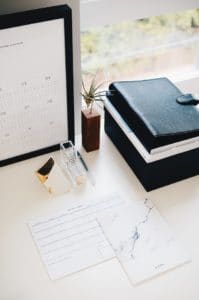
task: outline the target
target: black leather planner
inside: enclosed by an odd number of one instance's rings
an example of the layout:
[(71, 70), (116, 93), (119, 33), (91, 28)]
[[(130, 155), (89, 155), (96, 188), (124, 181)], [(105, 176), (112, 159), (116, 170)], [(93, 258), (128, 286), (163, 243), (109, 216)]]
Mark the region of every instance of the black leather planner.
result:
[(177, 99), (184, 94), (170, 81), (166, 78), (155, 78), (155, 79), (136, 81), (127, 81), (113, 82), (109, 87), (109, 92), (106, 94), (109, 100), (119, 112), (122, 117), (131, 129), (135, 132), (137, 136), (149, 152), (154, 148), (170, 144), (195, 137), (199, 135), (199, 111), (196, 106), (194, 101), (190, 102), (190, 105), (183, 105), (183, 103), (179, 103)]

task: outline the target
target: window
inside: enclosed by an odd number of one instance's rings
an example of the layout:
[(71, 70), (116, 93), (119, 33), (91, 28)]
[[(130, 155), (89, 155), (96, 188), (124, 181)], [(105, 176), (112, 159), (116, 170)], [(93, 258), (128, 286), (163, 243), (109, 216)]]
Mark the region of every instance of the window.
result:
[[(98, 12), (98, 18), (94, 19), (94, 8), (102, 9), (105, 4), (104, 0), (82, 0), (82, 6), (86, 5), (91, 14), (90, 22), (92, 21), (94, 25), (82, 22), (81, 41), (82, 69), (84, 78), (89, 78), (89, 74), (95, 74), (97, 71), (101, 81), (124, 80), (146, 78), (157, 76), (167, 76), (171, 78), (184, 79), (189, 78), (199, 73), (199, 9), (194, 9), (173, 13), (168, 13), (157, 16), (151, 16), (156, 12), (161, 11), (159, 5), (155, 5), (156, 0), (151, 0), (153, 10), (150, 8), (148, 12), (150, 16), (136, 20), (128, 20), (128, 13), (125, 8), (121, 9), (122, 21), (120, 17), (118, 21), (113, 2), (113, 15), (109, 9), (110, 21), (107, 23), (104, 16), (101, 17), (101, 24), (99, 18), (100, 14)], [(168, 5), (164, 6), (164, 11), (169, 11), (169, 5), (174, 8), (175, 5), (168, 1)], [(141, 16), (139, 8), (143, 1), (139, 0), (137, 16)], [(188, 1), (183, 1), (180, 3), (186, 7)], [(135, 1), (131, 1), (130, 7), (135, 6)], [(130, 2), (125, 0), (120, 3)], [(107, 0), (106, 3), (114, 1)], [(82, 7), (82, 13), (84, 16), (84, 11)]]
[(102, 26), (110, 24), (119, 23), (123, 21), (133, 20), (137, 20), (143, 18), (162, 15), (186, 10), (199, 8), (199, 0), (160, 0), (97, 0), (80, 0), (81, 18), (81, 28), (84, 30), (94, 27), (98, 26)]

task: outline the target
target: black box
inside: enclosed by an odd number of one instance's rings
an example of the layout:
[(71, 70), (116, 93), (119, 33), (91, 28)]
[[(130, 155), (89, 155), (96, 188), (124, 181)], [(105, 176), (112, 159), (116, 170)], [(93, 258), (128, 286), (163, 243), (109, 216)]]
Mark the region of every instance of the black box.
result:
[(146, 191), (150, 191), (154, 189), (159, 188), (178, 181), (191, 177), (199, 174), (199, 148), (192, 150), (188, 151), (153, 162), (147, 164), (146, 162), (131, 142), (122, 129), (115, 120), (112, 116), (110, 112), (105, 108), (105, 131), (112, 141), (136, 175), (146, 190)]

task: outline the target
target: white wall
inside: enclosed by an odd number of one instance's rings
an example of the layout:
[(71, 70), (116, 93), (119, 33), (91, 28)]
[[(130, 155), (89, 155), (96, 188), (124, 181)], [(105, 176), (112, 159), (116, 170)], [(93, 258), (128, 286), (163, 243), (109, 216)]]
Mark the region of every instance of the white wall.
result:
[(73, 38), (74, 60), (74, 88), (75, 106), (76, 134), (80, 132), (80, 112), (81, 108), (80, 95), (81, 82), (80, 51), (80, 19), (79, 14), (80, 16), (79, 5), (79, 0), (0, 0), (0, 14), (5, 14), (15, 12), (45, 7), (52, 6), (60, 4), (68, 4), (72, 8), (73, 20)]
[(184, 93), (192, 93), (198, 96), (199, 94), (199, 77), (197, 77), (189, 79), (176, 82), (176, 84), (180, 90)]

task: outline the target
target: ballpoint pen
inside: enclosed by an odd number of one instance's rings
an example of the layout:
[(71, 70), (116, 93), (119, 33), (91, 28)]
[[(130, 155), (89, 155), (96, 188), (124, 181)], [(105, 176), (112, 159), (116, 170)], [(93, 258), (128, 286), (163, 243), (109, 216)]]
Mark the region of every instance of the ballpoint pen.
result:
[(77, 155), (83, 166), (92, 185), (95, 185), (95, 181), (92, 174), (89, 169), (85, 161), (82, 157), (79, 151), (77, 151)]

